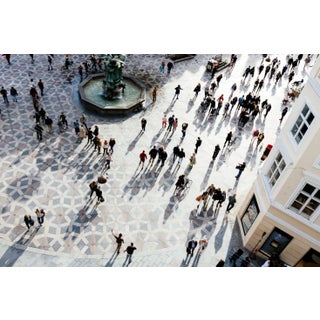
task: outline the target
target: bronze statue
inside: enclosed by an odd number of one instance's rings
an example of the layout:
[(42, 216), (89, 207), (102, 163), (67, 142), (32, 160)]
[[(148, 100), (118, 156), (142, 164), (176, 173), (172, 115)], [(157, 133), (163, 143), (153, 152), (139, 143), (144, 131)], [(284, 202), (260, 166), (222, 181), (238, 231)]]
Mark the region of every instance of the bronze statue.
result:
[(103, 86), (105, 97), (108, 99), (112, 99), (119, 95), (120, 92), (124, 94), (125, 85), (122, 81), (122, 70), (124, 65), (125, 55), (117, 54), (108, 54), (104, 63), (105, 69), (105, 78), (103, 82)]

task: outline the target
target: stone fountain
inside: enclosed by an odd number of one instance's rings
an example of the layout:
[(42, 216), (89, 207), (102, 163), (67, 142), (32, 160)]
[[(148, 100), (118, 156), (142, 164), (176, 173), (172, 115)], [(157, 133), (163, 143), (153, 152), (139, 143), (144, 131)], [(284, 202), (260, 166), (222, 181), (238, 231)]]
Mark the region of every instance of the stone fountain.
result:
[(145, 85), (133, 76), (129, 75), (123, 75), (123, 71), (126, 56), (119, 54), (107, 55), (103, 55), (105, 71), (106, 72), (90, 75), (79, 85), (79, 92), (81, 100), (90, 108), (105, 114), (125, 114), (134, 111), (142, 110), (145, 100), (146, 90)]

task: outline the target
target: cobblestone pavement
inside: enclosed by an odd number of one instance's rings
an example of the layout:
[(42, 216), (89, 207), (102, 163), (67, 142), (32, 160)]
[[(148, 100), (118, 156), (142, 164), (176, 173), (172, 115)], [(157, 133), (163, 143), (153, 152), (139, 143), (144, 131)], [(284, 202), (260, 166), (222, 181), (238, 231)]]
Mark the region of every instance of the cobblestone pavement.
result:
[[(52, 72), (47, 70), (47, 55), (35, 55), (35, 63), (31, 64), (30, 55), (12, 55), (10, 67), (2, 56), (0, 62), (0, 85), (9, 90), (12, 85), (18, 90), (18, 102), (13, 102), (10, 96), (8, 107), (1, 100), (0, 179), (0, 266), (122, 266), (125, 257), (124, 253), (110, 261), (116, 244), (110, 230), (123, 233), (126, 247), (132, 241), (137, 248), (131, 266), (184, 266), (185, 245), (189, 239), (206, 237), (210, 244), (200, 257), (195, 256), (187, 266), (215, 266), (220, 259), (226, 260), (229, 252), (242, 245), (235, 224), (235, 217), (260, 165), (261, 148), (256, 150), (250, 146), (252, 127), (264, 129), (266, 143), (273, 143), (279, 126), (280, 104), (287, 86), (286, 77), (276, 87), (269, 81), (261, 91), (262, 100), (268, 98), (273, 107), (266, 121), (259, 116), (254, 123), (248, 123), (242, 134), (229, 152), (222, 152), (216, 163), (210, 162), (214, 144), (222, 145), (228, 131), (236, 129), (237, 119), (234, 112), (223, 120), (221, 115), (211, 120), (197, 111), (203, 96), (203, 90), (195, 100), (192, 88), (201, 81), (203, 89), (210, 80), (210, 73), (205, 71), (207, 60), (213, 55), (198, 55), (193, 59), (177, 63), (169, 76), (158, 71), (161, 60), (169, 61), (162, 55), (128, 55), (124, 72), (133, 75), (147, 84), (146, 112), (133, 113), (127, 116), (103, 116), (87, 109), (79, 102), (77, 65), (90, 55), (71, 55), (73, 64), (71, 72), (74, 76), (71, 84), (66, 81), (66, 73), (62, 68), (64, 55), (55, 55)], [(104, 160), (86, 144), (86, 140), (78, 142), (72, 124), (84, 111), (87, 116), (89, 126), (99, 125), (101, 139), (116, 138), (116, 143), (107, 183), (102, 186), (105, 202), (98, 204), (95, 199), (90, 201), (88, 184), (103, 172)], [(229, 214), (225, 214), (225, 204), (217, 213), (210, 205), (207, 211), (201, 211), (197, 214), (195, 197), (211, 183), (227, 191), (237, 191), (237, 205)], [(29, 92), (31, 79), (36, 83), (42, 78), (45, 88), (39, 103), (54, 120), (54, 131), (51, 135), (46, 128), (43, 141), (39, 143), (34, 132), (34, 110)], [(247, 64), (259, 66), (261, 55), (241, 55), (233, 71), (221, 71), (225, 75), (215, 96), (225, 93), (226, 98), (234, 81), (238, 83), (238, 95), (248, 93), (254, 80), (240, 85), (240, 79)], [(164, 166), (148, 166), (141, 171), (138, 167), (138, 156), (143, 149), (147, 152), (154, 145), (164, 145), (169, 156)], [(38, 206), (47, 210), (44, 226), (27, 233), (23, 220), (24, 215), (28, 213), (35, 217), (34, 211)], [(173, 195), (175, 181), (184, 171), (194, 183), (184, 196), (178, 197)], [(161, 128), (161, 120), (164, 113), (168, 115), (175, 114), (179, 120), (179, 128), (171, 135)], [(180, 167), (172, 163), (172, 149), (178, 143), (185, 149), (186, 157)], [(195, 142), (199, 135), (203, 141), (197, 155), (197, 163), (191, 170), (188, 166), (188, 160), (193, 151)], [(236, 172), (234, 165), (245, 160), (249, 164), (238, 183), (233, 179)], [(70, 128), (60, 134), (57, 124), (58, 117), (62, 111), (66, 114)], [(159, 86), (158, 98), (155, 104), (151, 103), (150, 87)], [(183, 89), (178, 100), (173, 101), (174, 89), (179, 83)], [(189, 123), (185, 139), (181, 139), (180, 127), (183, 122)], [(143, 116), (147, 119), (146, 133), (140, 134), (140, 121)], [(303, 75), (302, 66), (299, 66), (299, 77)], [(281, 61), (285, 62), (285, 56), (280, 56)]]

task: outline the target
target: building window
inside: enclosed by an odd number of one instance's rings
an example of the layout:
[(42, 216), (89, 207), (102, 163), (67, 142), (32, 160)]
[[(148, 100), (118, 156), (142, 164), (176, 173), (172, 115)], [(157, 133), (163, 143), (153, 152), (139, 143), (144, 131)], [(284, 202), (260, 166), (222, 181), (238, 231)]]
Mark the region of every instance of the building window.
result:
[(297, 120), (296, 121), (291, 130), (291, 132), (294, 138), (298, 144), (300, 143), (312, 122), (314, 118), (314, 116), (307, 105), (305, 105)]
[(246, 210), (242, 216), (241, 218), (241, 222), (244, 234), (246, 235), (249, 230), (253, 224), (255, 220), (260, 212), (255, 196), (254, 194)]
[(271, 186), (272, 187), (273, 187), (283, 171), (285, 170), (286, 164), (283, 158), (281, 153), (279, 152), (274, 161), (270, 169), (267, 174), (268, 181)]
[(298, 214), (308, 219), (310, 218), (312, 214), (316, 211), (320, 203), (320, 190), (313, 186), (309, 184), (306, 184), (294, 201), (291, 206), (291, 209)]
[(280, 255), (280, 254), (285, 248), (293, 238), (293, 237), (281, 230), (275, 227), (264, 243), (259, 250), (262, 253), (267, 256), (269, 256), (273, 253)]

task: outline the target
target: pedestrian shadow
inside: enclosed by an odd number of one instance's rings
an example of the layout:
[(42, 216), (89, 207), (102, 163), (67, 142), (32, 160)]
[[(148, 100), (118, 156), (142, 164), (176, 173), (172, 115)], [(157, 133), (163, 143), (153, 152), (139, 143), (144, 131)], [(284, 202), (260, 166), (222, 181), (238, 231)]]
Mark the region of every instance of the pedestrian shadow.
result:
[(197, 252), (192, 264), (192, 267), (196, 267), (198, 266), (201, 255), (201, 253), (200, 249), (201, 251), (200, 247), (197, 251)]
[(189, 100), (187, 107), (186, 113), (189, 113), (194, 105), (196, 99), (195, 95), (193, 98)]
[(210, 161), (210, 163), (209, 164), (203, 180), (200, 186), (200, 190), (204, 190), (207, 185), (213, 168), (214, 162), (215, 161)]
[(66, 230), (63, 240), (67, 240), (70, 236), (72, 241), (76, 240), (78, 236), (78, 235), (86, 229), (98, 216), (97, 210), (98, 202), (95, 202), (95, 203), (90, 212), (88, 213), (90, 205), (94, 202), (95, 198), (91, 199), (89, 199), (83, 208), (79, 210), (79, 211), (76, 215), (74, 220), (70, 223)]
[(134, 149), (137, 143), (141, 137), (142, 136), (142, 132), (140, 131), (138, 134), (128, 146), (126, 153), (125, 153), (126, 155)]
[[(0, 259), (0, 267), (13, 267), (19, 258), (22, 256), (28, 245), (33, 239), (39, 230), (39, 225), (38, 227), (34, 227), (32, 231), (31, 232), (27, 230), (22, 234), (19, 240), (18, 240), (6, 250)], [(16, 247), (18, 246), (16, 245), (24, 247), (22, 248)]]
[(117, 251), (116, 249), (110, 258), (107, 262), (105, 266), (106, 267), (112, 267), (115, 261), (119, 255), (118, 253), (117, 255)]
[(162, 133), (165, 129), (166, 128), (162, 127), (161, 128), (158, 132), (152, 139), (152, 140), (150, 144), (150, 148), (154, 146), (156, 142), (156, 140), (157, 142), (159, 138)]
[(215, 237), (214, 247), (215, 249), (215, 253), (216, 253), (221, 249), (223, 242), (223, 238), (227, 229), (228, 223), (228, 214), (226, 211), (225, 213), (222, 224), (218, 232)]
[(190, 263), (192, 258), (191, 254), (188, 255), (188, 253), (185, 258), (181, 261), (180, 267), (188, 267)]
[(163, 224), (165, 224), (175, 210), (177, 210), (178, 206), (178, 203), (176, 201), (176, 197), (173, 195), (172, 195), (169, 200), (169, 202), (165, 210), (163, 220)]

